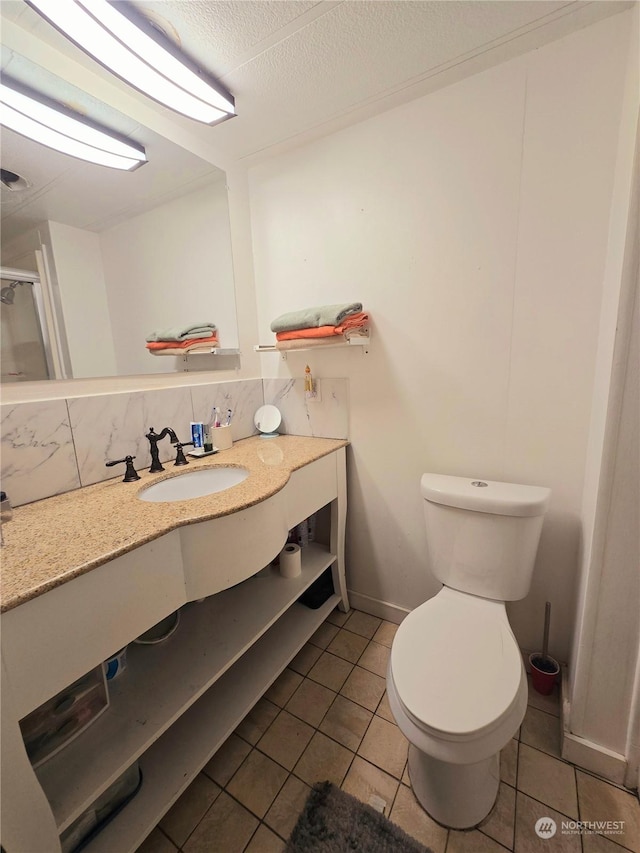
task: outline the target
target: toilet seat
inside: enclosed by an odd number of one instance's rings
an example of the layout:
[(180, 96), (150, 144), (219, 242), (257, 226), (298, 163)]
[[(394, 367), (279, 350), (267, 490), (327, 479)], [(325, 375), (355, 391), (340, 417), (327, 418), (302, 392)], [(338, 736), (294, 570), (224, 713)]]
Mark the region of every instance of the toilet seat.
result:
[(490, 739), (492, 731), (511, 725), (511, 720), (520, 714), (524, 673), (521, 655), (507, 619), (504, 602), (485, 599), (445, 587), (440, 593), (410, 613), (402, 623), (394, 639), (389, 665), (397, 700), (409, 720), (428, 737), (460, 744), (468, 741)]

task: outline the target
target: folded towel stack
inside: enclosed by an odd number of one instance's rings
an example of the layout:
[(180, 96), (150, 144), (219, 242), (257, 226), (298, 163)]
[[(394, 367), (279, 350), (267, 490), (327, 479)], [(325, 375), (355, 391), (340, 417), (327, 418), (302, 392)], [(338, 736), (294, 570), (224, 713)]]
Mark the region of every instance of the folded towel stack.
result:
[(195, 352), (207, 352), (219, 346), (219, 341), (216, 324), (206, 322), (201, 322), (178, 327), (163, 329), (152, 332), (146, 339), (146, 348), (152, 355), (182, 355)]
[(352, 335), (368, 332), (369, 318), (367, 313), (362, 311), (362, 303), (347, 303), (316, 307), (288, 313), (280, 316), (271, 323), (271, 330), (276, 333), (276, 348), (285, 349), (306, 348), (310, 346), (320, 346), (335, 343), (337, 335), (347, 339)]

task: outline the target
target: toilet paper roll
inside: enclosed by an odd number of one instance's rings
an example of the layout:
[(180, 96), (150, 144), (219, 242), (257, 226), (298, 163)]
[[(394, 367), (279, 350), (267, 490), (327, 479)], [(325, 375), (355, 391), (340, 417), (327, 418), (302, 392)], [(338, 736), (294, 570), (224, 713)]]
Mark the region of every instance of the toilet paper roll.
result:
[(289, 578), (298, 577), (301, 573), (301, 553), (300, 546), (296, 544), (288, 543), (280, 553), (280, 574), (284, 577)]

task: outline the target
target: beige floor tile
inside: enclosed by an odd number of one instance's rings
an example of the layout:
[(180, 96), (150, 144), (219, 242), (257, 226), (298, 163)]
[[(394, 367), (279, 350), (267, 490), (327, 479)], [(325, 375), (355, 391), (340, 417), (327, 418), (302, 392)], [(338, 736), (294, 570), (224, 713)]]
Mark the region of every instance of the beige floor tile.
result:
[[(384, 801), (384, 813), (388, 818), (399, 785), (398, 780), (382, 770), (356, 755), (342, 785), (343, 790), (365, 803), (370, 804), (371, 798), (375, 797)], [(377, 802), (373, 806), (379, 811)]]
[[(516, 795), (516, 810), (515, 849), (516, 853), (581, 853), (581, 840), (579, 835), (570, 834), (562, 832), (562, 821), (567, 819), (564, 815), (518, 791)], [(536, 824), (541, 818), (550, 819), (556, 822), (556, 833), (551, 837), (540, 837), (535, 830)]]
[(318, 660), (308, 673), (309, 678), (337, 692), (342, 686), (353, 668), (353, 664), (328, 652), (323, 652)]
[(517, 740), (511, 739), (507, 745), (502, 750), (500, 754), (500, 777), (502, 781), (514, 787), (516, 786), (517, 774), (517, 767), (519, 744)]
[(220, 787), (201, 772), (193, 781), (163, 818), (159, 825), (162, 830), (178, 848), (182, 846), (204, 816), (221, 791)]
[(521, 727), (520, 738), (522, 742), (554, 756), (560, 759), (560, 718), (531, 706), (529, 706)]
[(528, 705), (556, 716), (560, 715), (559, 689), (556, 685), (552, 693), (547, 696), (540, 694), (533, 688), (530, 675), (528, 675)]
[(390, 653), (390, 648), (370, 640), (367, 647), (358, 661), (358, 665), (378, 675), (383, 678), (386, 678), (387, 665)]
[(444, 853), (447, 841), (448, 830), (433, 821), (422, 808), (415, 798), (410, 788), (400, 784), (389, 818), (411, 836), (436, 853)]
[(249, 844), (245, 849), (245, 853), (283, 853), (285, 846), (285, 842), (281, 839), (266, 826), (261, 823)]
[(264, 695), (266, 699), (281, 708), (285, 706), (297, 688), (303, 682), (303, 676), (287, 667), (266, 692)]
[(515, 801), (516, 793), (515, 789), (504, 783), (500, 783), (496, 802), (492, 810), (479, 827), (483, 833), (511, 850), (513, 850), (515, 821)]
[(356, 666), (341, 689), (341, 694), (363, 706), (369, 710), (375, 711), (378, 706), (383, 694), (385, 690), (385, 680), (375, 674)]
[(265, 816), (265, 822), (284, 839), (288, 839), (303, 808), (311, 789), (308, 785), (296, 777), (291, 775), (286, 781), (283, 787)]
[(368, 645), (368, 640), (364, 637), (358, 635), (343, 629), (332, 639), (326, 650), (352, 663), (356, 663)]
[(379, 767), (399, 780), (402, 776), (408, 753), (408, 741), (397, 726), (379, 717), (374, 716), (358, 750), (358, 754), (368, 761)]
[(289, 701), (286, 706), (287, 711), (303, 720), (312, 726), (317, 728), (336, 696), (335, 692), (309, 679), (305, 679), (300, 685)]
[(409, 775), (408, 762), (407, 762), (404, 769), (402, 779), (402, 783), (410, 787), (411, 784)]
[(606, 837), (595, 833), (582, 833), (583, 853), (622, 853), (627, 848), (623, 848)]
[(342, 627), (349, 618), (352, 612), (344, 613), (336, 608), (335, 610), (330, 613), (326, 620), (329, 623), (339, 627)]
[(447, 848), (447, 853), (505, 853), (505, 848), (478, 830), (466, 831), (458, 831), (450, 830)]
[(346, 629), (369, 639), (372, 638), (381, 624), (383, 620), (360, 611), (353, 611), (350, 617), (345, 624)]
[(306, 676), (310, 669), (315, 663), (322, 653), (321, 649), (309, 643), (307, 643), (293, 659), (289, 664), (289, 668), (302, 675)]
[(390, 707), (386, 691), (385, 691), (375, 712), (377, 716), (379, 716), (388, 721), (394, 723), (396, 722)]
[(288, 770), (292, 770), (314, 734), (314, 729), (306, 723), (282, 709), (278, 716), (257, 744), (258, 749), (266, 754)]
[(245, 760), (226, 788), (229, 793), (258, 817), (263, 818), (283, 785), (287, 777), (287, 771), (267, 756), (254, 749)]
[(156, 827), (145, 840), (139, 848), (138, 846), (136, 853), (176, 853), (177, 849), (173, 843)]
[(233, 733), (205, 766), (204, 771), (212, 780), (222, 787), (226, 785), (250, 751), (251, 747), (249, 743)]
[(361, 706), (342, 696), (338, 695), (329, 709), (320, 726), (320, 730), (352, 751), (356, 751), (373, 716), (371, 712)]
[(624, 821), (624, 833), (620, 835), (609, 835), (608, 839), (635, 851), (640, 851), (640, 804), (637, 797), (588, 774), (578, 770), (577, 775), (580, 812), (580, 819), (587, 821)]
[(328, 780), (340, 787), (354, 757), (353, 753), (320, 732), (316, 732), (294, 769), (294, 774), (310, 785), (320, 781)]
[(255, 745), (273, 721), (279, 712), (279, 707), (265, 698), (261, 698), (258, 702), (235, 730), (235, 733), (252, 745)]
[(223, 791), (216, 800), (187, 842), (183, 849), (185, 853), (212, 853), (212, 851), (224, 851), (224, 853), (242, 853), (258, 825), (258, 820), (248, 811)]
[(309, 640), (310, 643), (324, 650), (337, 634), (340, 629), (335, 625), (325, 622), (319, 627)]
[(577, 796), (574, 767), (555, 758), (521, 743), (519, 749), (517, 789), (563, 814), (573, 818), (578, 818)]
[(387, 621), (383, 621), (377, 630), (373, 637), (374, 641), (389, 648), (391, 648), (392, 643), (399, 626), (398, 625)]

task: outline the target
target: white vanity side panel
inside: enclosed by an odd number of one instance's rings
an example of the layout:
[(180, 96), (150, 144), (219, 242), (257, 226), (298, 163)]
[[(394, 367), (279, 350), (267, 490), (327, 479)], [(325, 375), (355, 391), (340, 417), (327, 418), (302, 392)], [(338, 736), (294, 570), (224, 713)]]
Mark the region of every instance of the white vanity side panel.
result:
[(2, 653), (19, 720), (20, 719), (186, 602), (179, 532), (173, 531), (159, 539), (138, 548), (4, 614), (2, 622)]
[(331, 453), (293, 472), (285, 488), (287, 512), (287, 525), (290, 529), (305, 519), (318, 509), (334, 500), (338, 494), (338, 482), (337, 473), (338, 453)]
[(8, 851), (31, 851), (35, 853), (57, 853), (60, 849), (56, 825), (47, 800), (36, 778), (26, 753), (16, 715), (8, 677), (2, 664), (2, 688), (1, 738), (2, 748), (1, 776), (2, 802), (2, 845)]
[(269, 564), (280, 551), (286, 542), (289, 528), (287, 524), (284, 495), (283, 490), (262, 502), (237, 513), (186, 527), (181, 529), (182, 551), (185, 569), (186, 596), (189, 601), (215, 594), (250, 577)]

